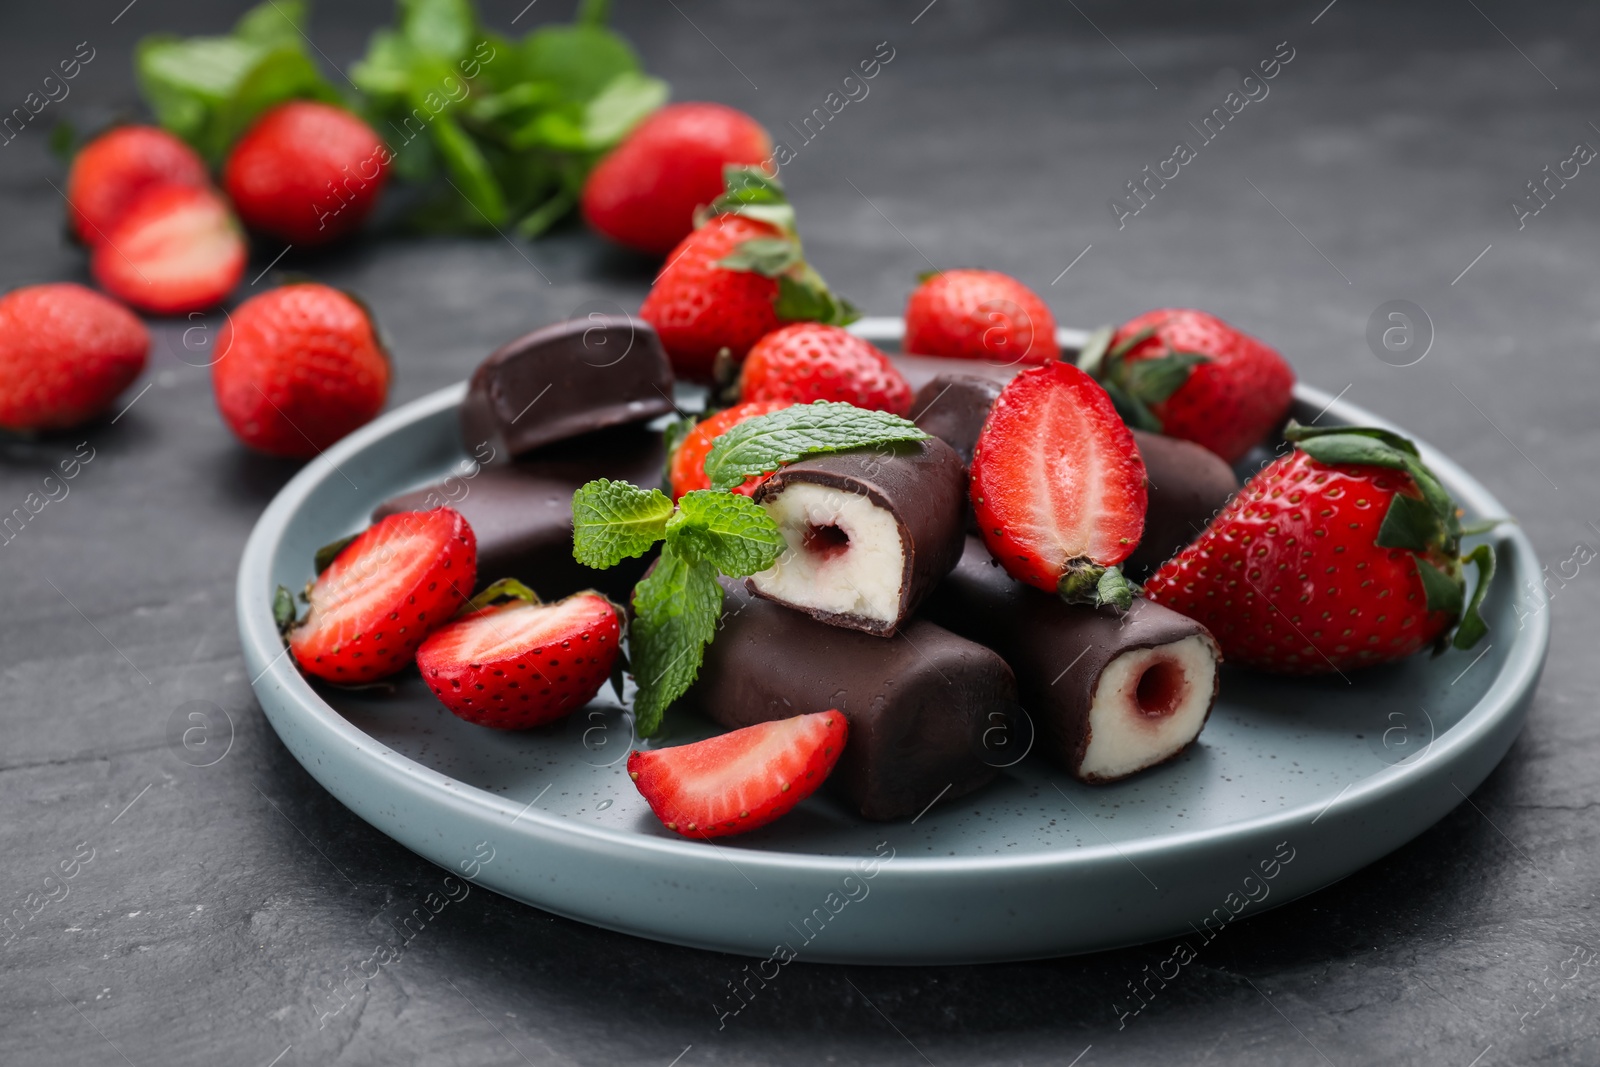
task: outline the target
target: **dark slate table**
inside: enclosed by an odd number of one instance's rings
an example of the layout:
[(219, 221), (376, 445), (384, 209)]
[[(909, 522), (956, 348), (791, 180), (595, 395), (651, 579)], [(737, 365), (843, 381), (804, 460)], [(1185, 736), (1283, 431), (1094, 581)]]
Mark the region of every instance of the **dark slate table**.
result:
[[(869, 312), (893, 313), (928, 266), (985, 265), (1015, 274), (1047, 296), (1063, 323), (1093, 326), (1160, 305), (1202, 306), (1277, 343), (1304, 379), (1413, 427), (1471, 468), (1517, 515), (1550, 568), (1546, 594), (1516, 593), (1555, 621), (1553, 654), (1523, 737), (1475, 796), (1403, 850), (1319, 894), (1241, 924), (1120, 1028), (1112, 1007), (1169, 946), (1018, 965), (905, 969), (795, 965), (720, 1030), (714, 1007), (745, 961), (636, 940), (541, 913), (481, 890), (446, 910), (345, 1007), (329, 994), (442, 875), (340, 807), (287, 755), (253, 701), (235, 638), (232, 581), (246, 532), (294, 466), (246, 454), (220, 424), (190, 322), (163, 322), (132, 409), (77, 436), (0, 445), (0, 513), (19, 505), (84, 440), (93, 460), (0, 551), (0, 838), (6, 910), (45, 902), (0, 954), (0, 1060), (8, 1064), (547, 1064), (876, 1063), (1477, 1065), (1600, 1062), (1600, 968), (1573, 961), (1600, 947), (1595, 626), (1600, 625), (1600, 577), (1572, 562), (1600, 546), (1595, 399), (1600, 393), (1600, 174), (1585, 166), (1534, 216), (1511, 208), (1530, 181), (1600, 138), (1594, 5), (1469, 0), (1425, 6), (1345, 0), (1285, 4), (1017, 4), (914, 0), (875, 5), (623, 1), (617, 19), (680, 99), (719, 99), (750, 111), (797, 149), (786, 171), (814, 262)], [(380, 238), (292, 266), (365, 296), (395, 344), (397, 405), (462, 377), (499, 341), (600, 299), (636, 308), (651, 270), (574, 229), (540, 242)], [(0, 20), (0, 106), (13, 107), (85, 39), (95, 54), (65, 99), (0, 149), (0, 282), (84, 278), (82, 255), (61, 240), (60, 165), (47, 153), (47, 119), (92, 124), (133, 108), (130, 47), (145, 32), (222, 30), (238, 4), (96, 0), (75, 5), (9, 5)], [(314, 34), (331, 63), (349, 64), (387, 5), (324, 4)], [(1425, 309), (1432, 342), (1379, 359), (1366, 339), (1370, 317), (1392, 299)], [(804, 143), (794, 130), (882, 40), (894, 54), (870, 88)], [(192, 702), (221, 708), (213, 741), (232, 740), (225, 759), (201, 768), (174, 739)], [(1209, 143), (1193, 130), (1257, 64), (1293, 55)], [(1109, 205), (1182, 139), (1196, 152), (1136, 215)], [(505, 28), (525, 1), (483, 0), (491, 22)], [(547, 0), (518, 24), (565, 16), (569, 6)], [(76, 877), (46, 882), (62, 860)]]

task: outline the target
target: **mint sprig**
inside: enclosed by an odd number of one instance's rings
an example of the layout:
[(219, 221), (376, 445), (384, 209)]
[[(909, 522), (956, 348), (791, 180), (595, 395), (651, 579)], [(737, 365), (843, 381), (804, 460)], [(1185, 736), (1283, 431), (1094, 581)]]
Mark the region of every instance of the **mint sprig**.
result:
[(715, 635), (723, 599), (718, 574), (739, 579), (770, 568), (787, 546), (775, 521), (752, 499), (726, 491), (750, 475), (768, 472), (804, 456), (925, 439), (929, 436), (903, 418), (842, 403), (821, 401), (746, 420), (715, 439), (705, 466), (715, 488), (686, 493), (675, 506), (662, 492), (608, 479), (592, 481), (579, 488), (573, 500), (575, 559), (588, 566), (605, 569), (665, 541), (655, 567), (633, 590), (634, 619), (629, 632), (631, 663), (637, 684), (634, 708), (638, 735), (647, 737), (658, 731), (665, 709), (686, 692), (697, 678), (706, 647)]
[(715, 440), (703, 466), (714, 490), (732, 489), (751, 475), (765, 473), (806, 456), (869, 447), (919, 441), (930, 437), (912, 422), (886, 412), (863, 409), (843, 402), (817, 401), (810, 404), (794, 406), (740, 422)]

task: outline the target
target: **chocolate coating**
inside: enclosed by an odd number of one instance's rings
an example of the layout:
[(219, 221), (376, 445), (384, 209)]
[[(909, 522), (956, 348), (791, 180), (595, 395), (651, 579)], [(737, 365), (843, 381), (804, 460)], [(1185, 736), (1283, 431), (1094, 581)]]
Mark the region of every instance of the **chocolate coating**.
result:
[(595, 570), (579, 564), (572, 556), (573, 521), (571, 507), (574, 492), (585, 482), (602, 477), (622, 479), (647, 487), (659, 484), (665, 456), (662, 434), (637, 427), (622, 427), (551, 446), (532, 457), (506, 465), (490, 464), (383, 502), (372, 512), (374, 521), (394, 512), (451, 506), (463, 515), (478, 539), (478, 589), (502, 577), (517, 577), (549, 601), (590, 587), (625, 603), (652, 556), (625, 560), (609, 570)]
[[(1231, 467), (1208, 449), (1189, 441), (1136, 429), (1131, 430), (1147, 469), (1148, 507), (1141, 544), (1123, 565), (1124, 572), (1138, 582), (1198, 537), (1213, 516), (1241, 486)], [(917, 425), (952, 446), (968, 465), (988, 412), (1004, 384), (986, 376), (959, 373), (942, 375), (929, 381), (914, 397), (912, 407)]]
[[(984, 642), (1004, 657), (1015, 672), (1022, 703), (1035, 721), (1038, 749), (1074, 776), (1090, 782), (1079, 773), (1089, 744), (1089, 712), (1101, 675), (1114, 658), (1134, 649), (1153, 648), (1210, 632), (1198, 622), (1142, 598), (1136, 598), (1131, 609), (1121, 617), (1113, 611), (1066, 604), (1058, 598), (1012, 579), (993, 559), (981, 540), (969, 537), (961, 561), (928, 602), (927, 616), (959, 633)], [(1210, 698), (1214, 706), (1216, 684)]]
[(970, 466), (975, 445), (992, 406), (1006, 383), (990, 377), (965, 373), (948, 373), (934, 378), (921, 388), (913, 398), (911, 408), (916, 426), (948, 443), (960, 456), (964, 466)]
[[(817, 610), (808, 612), (821, 621), (886, 637), (893, 635), (939, 581), (951, 570), (961, 556), (966, 512), (967, 479), (958, 454), (937, 438), (880, 449), (861, 449), (819, 456), (785, 466), (762, 483), (752, 498), (759, 504), (771, 500), (792, 484), (807, 483), (860, 495), (894, 515), (901, 536), (903, 559), (898, 615), (891, 622)], [(758, 595), (765, 596), (752, 579), (748, 588)]]
[(462, 441), (469, 451), (475, 451), (485, 442), (501, 456), (515, 458), (550, 444), (609, 427), (647, 421), (672, 411), (673, 380), (669, 363), (652, 326), (621, 316), (597, 316), (557, 323), (525, 335), (495, 350), (474, 372), (460, 410)]
[(735, 728), (836, 708), (849, 720), (850, 737), (829, 782), (867, 819), (886, 820), (915, 816), (936, 800), (959, 797), (993, 780), (998, 770), (984, 761), (983, 734), (997, 725), (1009, 727), (1016, 712), (1016, 684), (1011, 670), (995, 652), (923, 619), (912, 620), (899, 638), (887, 640), (818, 622), (803, 614), (751, 595), (738, 583), (724, 579), (724, 615), (719, 633), (708, 647), (700, 675), (685, 699), (723, 727)]
[(1230, 465), (1198, 443), (1134, 429), (1133, 436), (1145, 462), (1149, 492), (1149, 504), (1140, 545), (1122, 566), (1131, 579), (1138, 582), (1183, 548), (1195, 541), (1216, 513), (1241, 486)]

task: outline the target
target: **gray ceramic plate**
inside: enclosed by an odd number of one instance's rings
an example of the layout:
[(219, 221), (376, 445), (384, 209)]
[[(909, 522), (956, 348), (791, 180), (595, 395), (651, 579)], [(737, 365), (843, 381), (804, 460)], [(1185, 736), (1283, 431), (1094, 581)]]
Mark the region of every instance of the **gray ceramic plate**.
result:
[[(1195, 947), (1226, 925), (1332, 883), (1402, 845), (1462, 801), (1502, 758), (1519, 730), (1549, 644), (1546, 614), (1516, 618), (1513, 593), (1540, 573), (1532, 546), (1515, 526), (1497, 534), (1502, 572), (1485, 614), (1493, 630), (1481, 647), (1329, 680), (1293, 681), (1226, 672), (1215, 712), (1198, 743), (1180, 759), (1119, 785), (1087, 788), (1029, 757), (977, 794), (934, 807), (912, 822), (867, 824), (822, 796), (766, 829), (714, 845), (680, 839), (661, 828), (624, 773), (629, 721), (607, 692), (563, 726), (508, 734), (468, 725), (441, 708), (413, 675), (392, 695), (314, 690), (284, 653), (269, 611), (274, 587), (304, 585), (315, 548), (362, 527), (376, 501), (442, 477), (465, 460), (455, 429), (461, 385), (428, 395), (373, 422), (306, 466), (264, 511), (244, 550), (236, 593), (242, 644), (259, 702), (289, 751), (341, 802), (386, 834), (443, 868), (475, 870), (478, 883), (528, 904), (599, 926), (674, 943), (777, 959), (892, 964), (1009, 960), (1078, 953), (1184, 934)], [(1499, 502), (1454, 463), (1423, 444), (1424, 456), (1472, 516), (1503, 515)], [(1381, 421), (1303, 385), (1297, 391), (1297, 417), (1327, 424)], [(900, 324), (880, 318), (857, 328), (892, 348)], [(711, 731), (679, 715), (667, 744)], [(1068, 347), (1082, 335), (1063, 330)]]

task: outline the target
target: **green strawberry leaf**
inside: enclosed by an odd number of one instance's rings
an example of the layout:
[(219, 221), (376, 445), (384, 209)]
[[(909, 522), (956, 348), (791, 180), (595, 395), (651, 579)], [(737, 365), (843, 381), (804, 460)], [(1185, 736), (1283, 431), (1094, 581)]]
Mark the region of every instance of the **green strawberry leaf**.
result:
[(625, 558), (640, 556), (666, 535), (667, 521), (673, 514), (673, 503), (659, 489), (643, 490), (624, 481), (599, 479), (584, 484), (575, 492), (573, 500), (574, 532), (574, 557), (579, 563), (598, 569), (610, 568)]
[(272, 607), (274, 622), (280, 634), (286, 635), (295, 623), (297, 611), (293, 595), (287, 588), (280, 584), (276, 587)]
[(799, 242), (792, 238), (752, 238), (740, 243), (731, 253), (716, 262), (715, 266), (728, 270), (757, 273), (770, 278), (777, 278), (804, 261)]
[(814, 321), (844, 327), (860, 318), (860, 313), (851, 303), (833, 294), (820, 277), (808, 267), (804, 267), (797, 278), (793, 272), (778, 276), (779, 291), (774, 301), (774, 309), (779, 319), (786, 322), (801, 321)]
[(514, 599), (536, 604), (543, 603), (538, 595), (528, 586), (514, 578), (502, 578), (492, 583), (468, 601), (457, 614), (464, 615), (481, 609), (503, 599)]
[(634, 700), (635, 724), (640, 737), (656, 734), (666, 708), (683, 694), (697, 678), (706, 645), (714, 638), (724, 596), (713, 565), (705, 561), (687, 559), (669, 540), (652, 572), (636, 586), (633, 595), (634, 617), (630, 630), (631, 659), (638, 690)]
[(1414, 442), (1400, 434), (1376, 427), (1361, 427), (1339, 426), (1320, 427), (1310, 426), (1291, 420), (1284, 429), (1283, 435), (1286, 440), (1298, 443), (1322, 437), (1354, 435), (1368, 437), (1382, 442), (1402, 452), (1419, 457), (1419, 452)]
[(725, 191), (709, 205), (708, 217), (720, 214), (736, 214), (769, 223), (788, 233), (795, 231), (795, 214), (781, 183), (775, 175), (768, 175), (761, 165), (745, 166), (730, 164), (724, 168)]
[(746, 496), (715, 490), (697, 490), (686, 494), (679, 500), (679, 510), (667, 524), (667, 539), (684, 557), (707, 561), (729, 577), (744, 577), (768, 569), (785, 547), (785, 542), (775, 522), (762, 507)]
[(1126, 424), (1134, 428), (1156, 433), (1163, 432), (1163, 423), (1148, 407), (1145, 403), (1132, 395), (1117, 381), (1111, 379), (1105, 379), (1100, 382)]
[(1492, 545), (1480, 543), (1462, 562), (1474, 564), (1477, 570), (1476, 583), (1452, 642), (1455, 648), (1463, 650), (1473, 647), (1488, 631), (1488, 626), (1481, 613), (1480, 608), (1495, 574), (1496, 566), (1496, 556)]
[(1128, 353), (1155, 334), (1155, 327), (1147, 327), (1126, 338), (1111, 349), (1109, 354), (1113, 359), (1120, 360)]
[(319, 575), (326, 570), (343, 550), (357, 538), (360, 534), (353, 534), (322, 546), (315, 551), (314, 558), (315, 573)]
[(1057, 585), (1057, 593), (1065, 603), (1097, 607), (1110, 606), (1122, 613), (1131, 607), (1134, 589), (1117, 566), (1105, 567), (1083, 558), (1069, 561)]
[(713, 489), (732, 489), (751, 475), (769, 472), (806, 456), (871, 446), (924, 440), (930, 436), (902, 417), (879, 411), (868, 411), (843, 402), (814, 401), (743, 421), (716, 439), (703, 465)]
[(1413, 556), (1418, 573), (1425, 590), (1427, 611), (1445, 611), (1454, 618), (1461, 615), (1464, 599), (1464, 583), (1460, 577), (1451, 577), (1427, 560), (1420, 556)]
[(1129, 393), (1146, 404), (1154, 404), (1164, 402), (1186, 383), (1196, 364), (1209, 361), (1209, 357), (1197, 353), (1174, 352), (1163, 356), (1121, 364), (1118, 369)]
[(1102, 362), (1105, 357), (1114, 333), (1114, 327), (1107, 325), (1096, 328), (1090, 333), (1077, 354), (1076, 365), (1090, 375), (1098, 378)]
[(1444, 548), (1446, 532), (1437, 515), (1425, 500), (1397, 492), (1393, 497), (1375, 541), (1378, 547), (1403, 548), (1423, 553), (1431, 548)]

